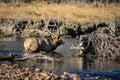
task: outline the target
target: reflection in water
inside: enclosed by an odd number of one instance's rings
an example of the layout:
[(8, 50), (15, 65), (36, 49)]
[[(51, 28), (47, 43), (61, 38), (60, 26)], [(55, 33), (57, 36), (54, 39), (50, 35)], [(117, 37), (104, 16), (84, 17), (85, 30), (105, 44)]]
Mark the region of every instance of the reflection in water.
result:
[(83, 68), (85, 70), (120, 70), (120, 63), (113, 61), (104, 60), (104, 61), (99, 60), (95, 59), (93, 62), (89, 61), (84, 60), (86, 61), (82, 60), (84, 61)]
[(63, 57), (62, 62), (53, 62), (45, 61), (43, 60), (38, 62), (38, 61), (31, 60), (23, 61), (10, 62), (6, 61), (2, 61), (2, 63), (0, 60), (0, 65), (3, 63), (11, 64), (18, 63), (16, 64), (20, 64), (21, 67), (30, 67), (34, 66), (39, 68), (41, 69), (45, 69), (52, 70), (50, 69), (55, 70), (120, 70), (120, 64), (113, 61), (97, 61), (97, 60), (94, 62), (86, 62), (81, 59), (83, 58), (74, 58), (76, 57), (69, 59), (71, 58), (64, 58)]
[[(25, 66), (28, 67), (28, 66), (30, 67), (35, 65), (35, 66), (40, 68), (41, 69), (45, 69), (60, 70), (82, 70), (80, 69), (84, 70), (82, 69), (87, 70), (114, 70), (119, 69), (120, 71), (120, 64), (116, 62), (112, 61), (102, 61), (96, 60), (90, 61), (92, 60), (87, 60), (87, 58), (81, 57), (77, 57), (73, 56), (75, 55), (77, 51), (75, 50), (71, 50), (70, 47), (72, 44), (77, 45), (77, 43), (78, 43), (76, 38), (64, 38), (64, 40), (66, 44), (61, 46), (58, 48), (57, 48), (56, 52), (57, 52), (63, 55), (65, 57), (60, 57), (60, 61), (52, 62), (41, 60), (37, 61), (31, 60), (23, 61), (25, 62), (21, 61), (22, 62), (18, 61), (14, 62), (15, 63), (21, 64), (20, 65), (21, 67)], [(10, 52), (8, 53), (12, 53), (11, 52), (12, 51), (16, 51), (17, 54), (17, 49), (18, 50), (22, 50), (22, 52), (24, 48), (23, 47), (23, 40), (17, 41), (6, 41), (8, 40), (4, 41), (6, 43), (5, 47), (6, 48), (2, 50), (9, 50)], [(13, 62), (2, 61), (0, 61), (0, 64), (5, 63), (9, 64), (13, 64)], [(1, 54), (1, 50), (0, 52)]]

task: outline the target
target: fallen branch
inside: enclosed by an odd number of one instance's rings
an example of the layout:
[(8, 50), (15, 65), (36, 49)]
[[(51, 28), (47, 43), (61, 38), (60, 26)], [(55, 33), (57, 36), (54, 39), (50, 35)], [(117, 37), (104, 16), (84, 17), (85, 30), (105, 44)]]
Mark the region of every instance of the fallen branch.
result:
[(32, 59), (36, 60), (43, 59), (54, 62), (54, 61), (58, 61), (60, 60), (54, 57), (52, 57), (45, 55), (44, 55), (40, 53), (27, 53), (29, 55), (26, 55), (26, 53), (18, 54), (12, 53), (7, 54), (1, 53), (0, 54), (0, 60), (4, 60), (13, 61), (11, 60), (18, 61), (23, 61)]
[(60, 59), (56, 59), (56, 58), (45, 55), (44, 55), (40, 53), (34, 53), (36, 54), (31, 53), (30, 54), (26, 56), (24, 55), (20, 57), (16, 57), (15, 60), (20, 61), (29, 60), (27, 59), (35, 58), (36, 60), (43, 59), (51, 61), (56, 61), (54, 60), (58, 61)]

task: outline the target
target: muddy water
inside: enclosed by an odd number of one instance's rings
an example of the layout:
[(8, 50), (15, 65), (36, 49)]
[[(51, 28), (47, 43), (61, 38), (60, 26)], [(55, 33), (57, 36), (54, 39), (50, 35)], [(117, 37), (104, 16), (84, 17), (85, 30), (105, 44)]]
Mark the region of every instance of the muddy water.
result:
[[(24, 62), (22, 61), (18, 62), (20, 61), (14, 62), (15, 63), (17, 63), (21, 65), (21, 67), (25, 66), (29, 66), (30, 67), (34, 65), (37, 67), (42, 68), (40, 69), (45, 69), (60, 70), (120, 70), (120, 63), (119, 63), (112, 61), (107, 61), (91, 60), (87, 60), (82, 57), (77, 57), (73, 56), (79, 51), (75, 50), (71, 50), (70, 48), (72, 44), (75, 45), (79, 44), (78, 43), (76, 38), (63, 38), (66, 44), (59, 47), (57, 49), (55, 52), (63, 56), (60, 57), (60, 61), (59, 62), (55, 62), (41, 61), (43, 62), (39, 61), (41, 62), (37, 61), (38, 62), (33, 61), (29, 61), (29, 60)], [(23, 42), (24, 40), (25, 39), (19, 40), (12, 38), (4, 38), (0, 40), (2, 41), (1, 42), (5, 43), (5, 45), (2, 51), (0, 51), (0, 53), (17, 53), (19, 54), (24, 52)], [(4, 61), (0, 61), (0, 64), (5, 63), (9, 64), (13, 64), (14, 63), (12, 62)]]

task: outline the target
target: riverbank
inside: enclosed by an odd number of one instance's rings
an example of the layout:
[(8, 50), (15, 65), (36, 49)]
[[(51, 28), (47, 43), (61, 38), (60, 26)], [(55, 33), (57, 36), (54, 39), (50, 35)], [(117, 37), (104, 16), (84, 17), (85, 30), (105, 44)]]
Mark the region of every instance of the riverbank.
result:
[[(72, 27), (72, 29), (69, 29), (68, 33), (67, 34), (72, 33), (73, 37), (75, 33), (76, 36), (76, 32), (74, 32), (73, 28), (77, 28), (81, 29), (78, 34), (78, 36), (81, 34), (85, 34), (83, 33), (94, 31), (95, 28), (98, 27), (96, 28), (107, 26), (112, 26), (114, 25), (110, 25), (115, 21), (111, 22), (114, 18), (120, 18), (120, 12), (119, 10), (120, 4), (114, 3), (104, 5), (104, 4), (99, 3), (98, 6), (95, 6), (95, 4), (87, 4), (83, 3), (75, 4), (66, 3), (68, 4), (63, 3), (59, 4), (60, 5), (54, 3), (50, 4), (48, 4), (44, 2), (40, 2), (36, 3), (37, 2), (33, 2), (28, 4), (22, 3), (17, 4), (11, 3), (7, 4), (3, 3), (0, 3), (0, 37), (2, 37), (1, 35), (8, 37), (9, 36), (13, 35), (21, 37), (29, 36), (29, 34), (34, 35), (34, 34), (38, 36), (39, 36), (38, 31), (41, 35), (45, 35), (47, 34), (44, 32), (33, 30), (38, 28), (41, 30), (46, 26), (46, 22), (48, 22), (50, 18), (53, 18), (55, 21), (57, 25), (60, 24), (59, 26), (66, 27)], [(54, 24), (54, 21), (51, 23)], [(92, 30), (89, 29), (93, 28), (92, 29)], [(43, 33), (45, 33), (45, 34), (41, 34)], [(100, 27), (99, 25), (100, 23)]]
[(35, 36), (39, 37), (37, 36), (49, 35), (45, 29), (46, 28), (50, 30), (51, 32), (55, 32), (57, 30), (57, 26), (60, 30), (60, 33), (64, 35), (68, 35), (74, 37), (89, 33), (90, 33), (98, 29), (99, 28), (106, 27), (110, 26), (109, 27), (113, 26), (114, 28), (114, 25), (110, 25), (114, 23), (109, 20), (104, 22), (105, 21), (93, 22), (85, 22), (79, 21), (81, 22), (67, 21), (59, 19), (52, 18), (48, 19), (37, 19), (39, 20), (31, 19), (22, 19), (6, 18), (0, 18), (0, 37), (8, 37), (15, 36), (22, 37)]

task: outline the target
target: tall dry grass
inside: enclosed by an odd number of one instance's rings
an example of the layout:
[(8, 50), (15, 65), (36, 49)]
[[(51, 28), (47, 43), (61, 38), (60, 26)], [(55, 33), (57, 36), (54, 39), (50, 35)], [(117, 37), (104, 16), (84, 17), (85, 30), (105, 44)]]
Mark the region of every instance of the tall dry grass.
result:
[(30, 4), (19, 3), (21, 4), (8, 4), (0, 3), (0, 17), (11, 18), (25, 18), (36, 19), (45, 18), (56, 17), (60, 16), (59, 17), (64, 19), (76, 21), (85, 20), (93, 21), (97, 19), (97, 20), (101, 20), (110, 19), (114, 17), (114, 14), (111, 13), (115, 13), (120, 19), (120, 4), (117, 4), (117, 6), (114, 4), (106, 5), (106, 7), (102, 4), (98, 4), (98, 7), (94, 7), (96, 6), (92, 4), (63, 4), (57, 5), (59, 4), (54, 4), (38, 3), (34, 2)]

